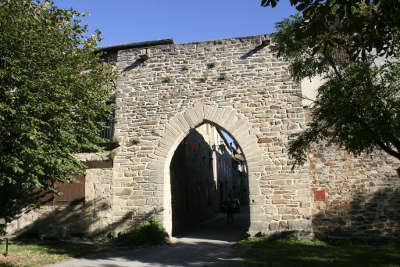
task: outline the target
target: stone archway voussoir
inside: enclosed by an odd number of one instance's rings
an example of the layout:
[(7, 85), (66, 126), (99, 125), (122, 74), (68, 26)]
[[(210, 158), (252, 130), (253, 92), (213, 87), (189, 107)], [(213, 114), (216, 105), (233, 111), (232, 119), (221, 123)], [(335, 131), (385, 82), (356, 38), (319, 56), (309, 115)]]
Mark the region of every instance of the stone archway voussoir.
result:
[(214, 118), (216, 113), (217, 113), (217, 109), (218, 108), (209, 106), (204, 108), (204, 116), (205, 120), (207, 120), (211, 122), (214, 122)]
[[(223, 119), (222, 125), (224, 126), (225, 130), (229, 132), (232, 136), (233, 129), (234, 131), (234, 127), (235, 123), (240, 119), (237, 116), (236, 112), (229, 111), (231, 112), (227, 113), (226, 114)], [(234, 137), (233, 135), (232, 137)]]
[(165, 135), (169, 135), (178, 136), (182, 134), (184, 134), (184, 132), (179, 129), (174, 128), (170, 122), (169, 125), (168, 123), (165, 129), (165, 133), (166, 131)]
[(183, 132), (187, 134), (188, 132), (189, 134), (190, 128), (191, 130), (190, 126), (184, 117), (183, 114), (180, 113), (176, 115), (176, 120), (179, 124), (179, 126), (182, 130)]
[(158, 170), (163, 169), (166, 161), (166, 158), (160, 158), (156, 160), (154, 160), (147, 165), (147, 169), (152, 170)]
[(184, 119), (185, 118), (191, 129), (195, 128), (204, 121), (202, 120), (204, 119), (199, 118), (194, 109), (192, 109), (187, 111), (183, 114)]
[(221, 126), (225, 124), (224, 115), (225, 110), (220, 108), (218, 108), (216, 113), (212, 119), (212, 121), (219, 125), (221, 125)]
[(251, 164), (262, 163), (263, 161), (262, 156), (256, 154), (256, 152), (252, 152), (254, 153), (249, 153), (247, 156), (245, 153), (246, 160), (249, 167), (253, 165)]
[(249, 127), (248, 123), (246, 119), (239, 119), (238, 122), (237, 120), (233, 126), (234, 130), (233, 130), (232, 134), (239, 137), (239, 136), (241, 132), (246, 133), (246, 131), (248, 135), (248, 131)]
[[(174, 118), (170, 120), (170, 122), (166, 125), (172, 127), (179, 135), (183, 134), (187, 134), (188, 130), (187, 128), (183, 126), (181, 122), (175, 117)], [(167, 131), (167, 126), (166, 129)]]
[(260, 152), (255, 141), (250, 139), (249, 139), (244, 138), (240, 140), (244, 140), (239, 144), (240, 146), (240, 147), (247, 157), (252, 154), (259, 154)]
[(198, 103), (197, 102), (194, 106), (193, 110), (196, 114), (198, 118), (199, 118), (201, 122), (200, 123), (204, 121), (204, 105)]

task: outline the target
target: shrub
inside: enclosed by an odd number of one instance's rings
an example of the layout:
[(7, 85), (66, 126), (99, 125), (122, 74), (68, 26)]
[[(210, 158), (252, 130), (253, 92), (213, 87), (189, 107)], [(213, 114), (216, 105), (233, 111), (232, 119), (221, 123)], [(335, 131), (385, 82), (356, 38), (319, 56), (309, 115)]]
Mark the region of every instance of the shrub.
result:
[(130, 247), (143, 246), (141, 245), (148, 246), (162, 244), (167, 242), (167, 238), (168, 236), (164, 230), (160, 222), (155, 220), (151, 220), (151, 221), (141, 224), (135, 228), (126, 232), (120, 233), (116, 241), (118, 244)]

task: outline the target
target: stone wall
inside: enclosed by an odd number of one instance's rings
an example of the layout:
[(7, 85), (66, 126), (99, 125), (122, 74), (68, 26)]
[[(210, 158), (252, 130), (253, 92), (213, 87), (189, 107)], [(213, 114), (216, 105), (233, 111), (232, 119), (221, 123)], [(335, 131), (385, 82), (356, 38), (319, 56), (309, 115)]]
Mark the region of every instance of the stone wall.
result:
[(84, 202), (72, 203), (66, 203), (55, 205), (45, 205), (33, 210), (27, 209), (22, 212), (16, 219), (7, 225), (7, 234), (23, 234), (36, 237), (45, 238), (67, 238), (73, 236), (80, 236), (87, 235), (94, 236), (106, 234), (112, 230), (111, 202), (112, 198), (111, 193), (112, 174), (113, 170), (109, 163), (110, 162), (106, 154), (87, 153), (76, 155), (78, 159), (86, 163), (89, 167), (85, 172), (85, 197)]
[[(145, 47), (124, 48), (118, 51), (117, 69), (123, 74), (117, 84), (116, 136), (121, 143), (114, 161), (115, 172), (113, 182), (113, 217), (115, 222), (133, 210), (133, 221), (139, 220), (141, 216), (151, 213), (162, 221), (167, 231), (171, 233), (171, 196), (169, 172), (169, 166), (172, 156), (178, 145), (190, 130), (205, 122), (209, 122), (223, 129), (233, 137), (241, 148), (247, 161), (249, 174), (250, 214), (251, 220), (250, 233), (278, 231), (283, 230), (311, 230), (311, 218), (310, 180), (306, 168), (291, 172), (291, 166), (287, 154), (288, 135), (304, 127), (304, 121), (301, 98), (296, 95), (301, 93), (300, 87), (290, 79), (287, 68), (288, 64), (272, 55), (266, 41), (267, 36), (253, 36), (195, 43), (179, 44), (164, 44)], [(136, 138), (140, 140), (139, 145), (132, 142)]]
[(398, 160), (379, 150), (375, 151), (369, 155), (363, 154), (359, 156), (354, 156), (337, 147), (321, 144), (314, 147), (312, 153), (308, 154), (310, 175), (312, 180), (311, 186), (312, 198), (313, 230), (316, 236), (322, 238), (346, 238), (353, 237), (365, 239), (400, 238), (400, 179), (397, 170), (400, 166)]
[[(141, 47), (124, 48), (118, 51), (117, 68), (123, 75), (118, 84), (116, 136), (122, 141), (115, 160), (117, 170), (113, 186), (115, 192), (125, 192), (123, 198), (115, 195), (113, 205), (114, 221), (133, 209), (137, 216), (151, 212), (162, 221), (167, 231), (171, 232), (171, 197), (169, 167), (172, 156), (182, 139), (189, 131), (204, 123), (214, 124), (229, 133), (241, 147), (248, 165), (250, 214), (250, 233), (264, 232), (269, 234), (282, 231), (300, 231), (331, 235), (339, 231), (353, 229), (357, 235), (377, 233), (378, 228), (384, 236), (397, 229), (396, 196), (398, 183), (396, 171), (398, 164), (380, 152), (375, 152), (373, 156), (353, 157), (336, 148), (317, 147), (309, 156), (310, 162), (292, 172), (287, 152), (290, 135), (305, 128), (304, 113), (300, 86), (289, 79), (288, 64), (272, 54), (268, 46), (268, 36), (245, 37), (176, 45), (172, 43)], [(143, 195), (146, 201), (135, 201), (137, 193)], [(325, 200), (314, 200), (317, 194), (325, 194)], [(142, 142), (135, 145), (130, 141), (137, 138)], [(149, 58), (143, 62), (140, 58)], [(357, 209), (357, 202), (361, 203)]]

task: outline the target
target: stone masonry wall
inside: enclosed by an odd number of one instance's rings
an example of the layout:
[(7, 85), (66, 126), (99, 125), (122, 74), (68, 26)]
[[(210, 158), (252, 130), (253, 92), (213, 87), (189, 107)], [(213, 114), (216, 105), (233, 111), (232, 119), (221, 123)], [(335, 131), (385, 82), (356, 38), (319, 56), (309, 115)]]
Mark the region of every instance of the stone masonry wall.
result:
[(313, 229), (316, 237), (352, 237), (373, 239), (388, 238), (400, 238), (400, 179), (396, 169), (400, 166), (397, 159), (391, 158), (381, 151), (376, 151), (370, 155), (363, 155), (355, 157), (335, 147), (328, 147), (324, 145), (318, 145), (313, 152), (309, 154), (310, 170), (312, 181), (311, 192), (325, 191), (325, 200), (317, 200), (314, 195), (312, 204), (313, 212)]
[[(116, 136), (119, 140), (121, 145), (114, 160), (113, 197), (112, 209), (114, 221), (118, 221), (131, 212), (132, 222), (139, 221), (144, 217), (151, 215), (161, 219), (167, 231), (171, 231), (170, 183), (168, 171), (171, 158), (177, 146), (191, 129), (205, 122), (213, 123), (225, 130), (235, 139), (244, 152), (249, 170), (250, 211), (251, 223), (249, 231), (253, 233), (287, 230), (311, 230), (310, 181), (306, 167), (291, 173), (291, 166), (287, 154), (288, 135), (304, 127), (304, 120), (299, 85), (290, 80), (287, 68), (288, 64), (277, 58), (271, 53), (269, 47), (262, 43), (268, 36), (253, 36), (195, 43), (160, 45), (142, 48), (123, 49), (118, 51), (117, 69), (123, 74), (117, 84)], [(142, 63), (140, 55), (145, 55), (149, 58)], [(134, 139), (139, 139), (140, 143), (135, 145)]]
[[(400, 238), (400, 180), (398, 170), (400, 162), (379, 149), (369, 155), (363, 154), (359, 156), (354, 156), (337, 147), (321, 144), (314, 147), (308, 158), (311, 181), (313, 229), (315, 235), (320, 238), (329, 237), (339, 238), (350, 237), (365, 239)], [(318, 191), (324, 195), (324, 199), (318, 198)]]
[[(84, 202), (76, 203), (68, 203), (51, 206), (43, 206), (38, 209), (30, 210), (26, 210), (16, 219), (7, 225), (7, 234), (26, 234), (42, 238), (66, 238), (72, 236), (76, 236), (89, 235), (93, 236), (105, 234), (112, 231), (113, 223), (112, 225), (111, 202), (111, 185), (113, 170), (110, 166), (100, 166), (109, 161), (106, 153), (102, 154), (89, 153), (75, 155), (78, 159), (90, 166), (85, 172), (85, 198)], [(97, 165), (100, 167), (94, 167), (89, 165)]]
[[(400, 165), (399, 161), (378, 149), (368, 155), (364, 153), (359, 156), (352, 155), (337, 146), (330, 146), (325, 143), (314, 145), (308, 156), (307, 166), (311, 177), (312, 222), (313, 232), (317, 238), (348, 238), (352, 237), (364, 239), (400, 238), (400, 179), (398, 169)], [(311, 120), (311, 113), (308, 107), (305, 111), (305, 119), (307, 123)]]

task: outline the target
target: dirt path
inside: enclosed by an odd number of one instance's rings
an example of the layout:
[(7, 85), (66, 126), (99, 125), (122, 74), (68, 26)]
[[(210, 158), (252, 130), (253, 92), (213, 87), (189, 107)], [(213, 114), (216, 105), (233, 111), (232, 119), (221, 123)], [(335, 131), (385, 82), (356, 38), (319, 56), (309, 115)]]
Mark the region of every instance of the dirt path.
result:
[(190, 234), (181, 237), (173, 238), (172, 243), (168, 245), (130, 250), (108, 252), (84, 258), (71, 260), (51, 266), (56, 267), (63, 267), (82, 266), (86, 267), (99, 266), (109, 267), (126, 266), (136, 267), (151, 266), (245, 266), (243, 258), (239, 256), (243, 251), (232, 247), (235, 241), (240, 240), (243, 236), (243, 231), (241, 218), (237, 216), (234, 225), (226, 225), (224, 217), (220, 215), (214, 220), (200, 226)]

